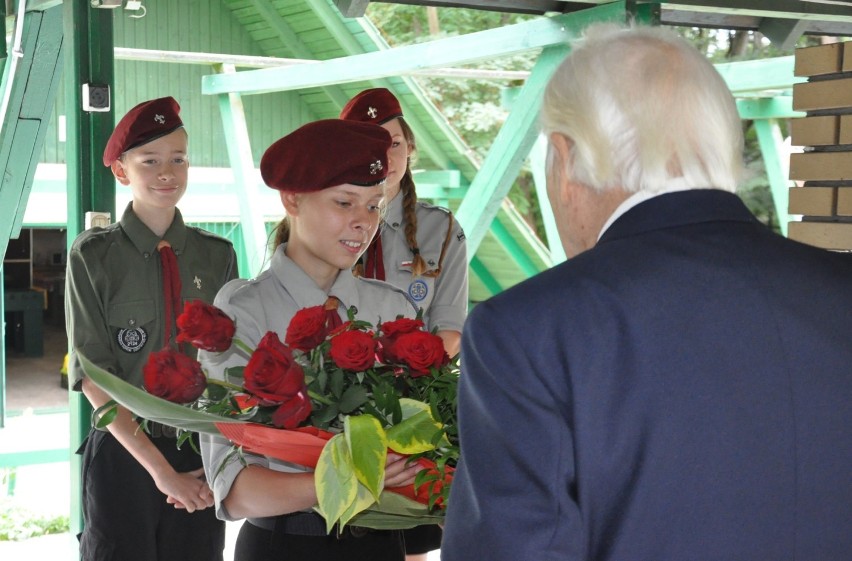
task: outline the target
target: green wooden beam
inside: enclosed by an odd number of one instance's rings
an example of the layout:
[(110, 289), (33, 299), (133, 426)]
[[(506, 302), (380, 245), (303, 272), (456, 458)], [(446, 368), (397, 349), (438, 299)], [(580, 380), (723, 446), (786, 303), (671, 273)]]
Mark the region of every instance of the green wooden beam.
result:
[(492, 296), (502, 292), (503, 288), (497, 280), (491, 273), (478, 257), (474, 256), (471, 261), (470, 264), (471, 271), (477, 276)]
[(777, 120), (761, 119), (753, 122), (756, 131), (777, 215), (780, 228), (783, 235), (787, 235), (787, 225), (789, 221), (788, 207), (789, 201), (789, 188), (791, 184), (787, 177), (787, 173), (779, 156), (782, 152), (783, 140)]
[(745, 99), (741, 98), (736, 100), (737, 107), (740, 117), (745, 120), (770, 119), (785, 119), (802, 117), (807, 116), (805, 112), (792, 110), (792, 96), (777, 96), (768, 98), (753, 98)]
[(533, 178), (550, 254), (550, 259), (553, 264), (557, 264), (567, 260), (557, 228), (555, 219), (547, 193), (546, 182), (546, 155), (548, 141), (544, 135), (539, 135), (529, 155)]
[[(266, 243), (266, 232), (264, 224), (259, 218), (263, 216), (262, 205), (254, 173), (255, 169), (242, 99), (239, 94), (223, 94), (218, 96), (219, 105), (230, 163), (234, 176), (234, 181), (240, 209), (240, 221), (243, 232), (243, 239), (245, 254), (249, 264), (249, 271), (240, 271), (243, 277), (252, 278), (261, 272), (265, 255)], [(220, 65), (220, 72), (231, 73), (235, 71), (233, 65)]]
[(344, 17), (351, 18), (364, 16), (370, 0), (334, 0), (335, 5)]
[(334, 59), (296, 67), (273, 68), (245, 71), (234, 76), (210, 75), (202, 77), (202, 93), (211, 95), (229, 93), (255, 94), (315, 87), (395, 76), (427, 68), (435, 68), (499, 57), (565, 43), (578, 35), (580, 30), (593, 21), (608, 19), (624, 19), (625, 1), (620, 1), (564, 15), (531, 20), (510, 26), (381, 51)]
[[(536, 264), (529, 256), (522, 246), (517, 242), (504, 224), (498, 219), (492, 221), (490, 230), (498, 242), (506, 251), (511, 259), (517, 264), (519, 268), (527, 277), (531, 277), (541, 272), (543, 269)], [(545, 269), (551, 264), (547, 263)]]
[(745, 93), (772, 90), (786, 90), (791, 89), (794, 83), (803, 82), (805, 78), (793, 76), (794, 56), (787, 56), (767, 59), (763, 59), (716, 64), (716, 69), (722, 76), (732, 93), (736, 95)]
[(538, 117), (543, 91), (553, 71), (564, 58), (569, 48), (565, 46), (547, 48), (543, 51), (517, 99), (514, 110), (510, 113), (497, 135), (485, 159), (456, 215), (457, 219), (466, 233), (469, 256), (473, 256), (476, 252), (513, 183), (538, 134)]
[[(114, 127), (114, 110), (103, 112), (85, 112), (82, 108), (82, 83), (109, 85), (114, 90), (113, 27), (111, 10), (92, 9), (88, 2), (78, 1), (62, 2), (63, 10), (63, 31), (66, 38), (64, 62), (64, 79), (67, 140), (66, 145), (67, 179), (67, 242), (69, 246), (85, 225), (85, 213), (89, 211), (106, 211), (115, 219), (115, 179), (109, 169), (102, 164), (103, 149)], [(90, 430), (91, 406), (81, 392), (69, 391), (70, 450), (77, 450)], [(73, 454), (70, 460), (70, 527), (72, 535), (81, 532), (84, 524), (81, 506), (81, 456)]]
[(413, 170), (413, 178), (418, 188), (423, 184), (437, 184), (449, 189), (462, 187), (461, 173), (457, 170)]
[(739, 0), (735, 3), (730, 0), (679, 0), (671, 2), (663, 2), (664, 7), (671, 10), (684, 9), (695, 12), (708, 13), (722, 13), (734, 15), (766, 17), (779, 17), (801, 19), (812, 21), (829, 21), (848, 22), (852, 14), (852, 7), (840, 7), (846, 3), (836, 0), (819, 0), (813, 1), (791, 0)]
[(58, 449), (38, 450), (19, 452), (0, 453), (0, 468), (12, 468), (30, 465), (36, 465), (50, 463), (64, 462), (69, 461), (70, 455), (68, 447)]

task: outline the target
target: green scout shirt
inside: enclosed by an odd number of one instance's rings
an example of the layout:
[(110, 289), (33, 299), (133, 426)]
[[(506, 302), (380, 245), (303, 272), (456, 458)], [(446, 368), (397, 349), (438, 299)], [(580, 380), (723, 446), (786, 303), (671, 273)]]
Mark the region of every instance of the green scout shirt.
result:
[[(412, 253), (405, 236), (403, 214), (403, 197), (400, 193), (389, 205), (381, 227), (382, 250), (386, 281), (407, 292), (416, 305), (424, 310), (423, 318), (428, 329), (461, 331), (467, 313), (468, 299), (468, 267), (465, 236), (460, 226), (444, 208), (418, 201), (415, 208), (417, 223), (417, 240), (420, 253), (427, 265), (427, 272), (437, 269), (440, 262), (441, 272), (437, 277), (425, 276), (414, 277), (411, 272)], [(442, 249), (447, 238), (448, 228), (452, 228), (443, 261), (440, 260)]]
[[(84, 374), (78, 358), (78, 353), (137, 387), (142, 384), (142, 369), (150, 352), (164, 347), (164, 300), (161, 262), (157, 246), (160, 240), (135, 214), (130, 203), (119, 222), (103, 228), (94, 228), (81, 233), (75, 240), (69, 252), (66, 280), (66, 325), (71, 347), (68, 369), (70, 386), (78, 391)], [(182, 302), (200, 299), (211, 303), (219, 289), (228, 281), (237, 277), (237, 260), (232, 244), (227, 240), (200, 229), (186, 226), (177, 208), (175, 218), (162, 239), (168, 240), (176, 254), (182, 286)], [(195, 349), (183, 344), (187, 353), (195, 357)]]

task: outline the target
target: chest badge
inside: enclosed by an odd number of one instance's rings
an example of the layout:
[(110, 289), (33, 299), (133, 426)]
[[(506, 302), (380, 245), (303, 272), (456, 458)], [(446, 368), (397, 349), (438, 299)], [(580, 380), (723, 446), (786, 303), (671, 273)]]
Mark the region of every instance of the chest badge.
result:
[(200, 278), (196, 275), (193, 280), (193, 282), (198, 290), (200, 290), (202, 286), (202, 283)]
[(140, 351), (144, 346), (148, 337), (147, 332), (142, 328), (125, 328), (119, 330), (117, 334), (117, 341), (122, 350), (129, 353), (135, 353)]
[(423, 280), (418, 279), (409, 284), (408, 292), (411, 297), (414, 301), (419, 302), (423, 301), (427, 296), (429, 291), (428, 286)]

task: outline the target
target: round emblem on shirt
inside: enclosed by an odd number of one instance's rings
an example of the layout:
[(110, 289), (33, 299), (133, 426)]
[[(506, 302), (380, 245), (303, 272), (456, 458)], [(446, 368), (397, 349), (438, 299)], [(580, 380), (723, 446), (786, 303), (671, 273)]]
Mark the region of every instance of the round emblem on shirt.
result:
[(117, 341), (120, 346), (125, 352), (134, 353), (140, 351), (147, 341), (147, 332), (142, 328), (128, 328), (118, 330)]
[(419, 279), (412, 282), (408, 288), (408, 292), (412, 299), (419, 302), (425, 299), (428, 293), (428, 286), (423, 280), (419, 280)]

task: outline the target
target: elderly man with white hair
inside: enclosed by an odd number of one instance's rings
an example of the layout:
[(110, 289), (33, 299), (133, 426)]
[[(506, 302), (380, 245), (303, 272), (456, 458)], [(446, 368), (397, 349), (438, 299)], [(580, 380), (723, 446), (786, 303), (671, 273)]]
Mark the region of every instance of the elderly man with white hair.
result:
[(852, 355), (847, 311), (852, 309), (852, 257), (790, 242), (759, 223), (734, 193), (742, 168), (742, 129), (733, 100), (722, 79), (702, 55), (672, 32), (661, 28), (593, 26), (555, 73), (546, 91), (542, 111), (543, 128), (549, 139), (548, 192), (568, 261), (476, 306), (463, 330), (459, 403), (461, 458), (449, 500), (442, 554), (443, 561), (486, 561), (624, 560), (635, 561), (848, 560), (852, 549), (852, 406)]

